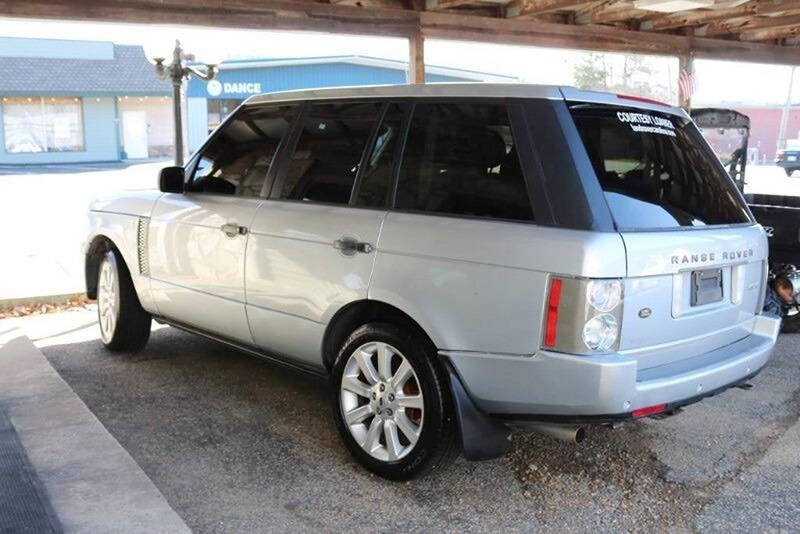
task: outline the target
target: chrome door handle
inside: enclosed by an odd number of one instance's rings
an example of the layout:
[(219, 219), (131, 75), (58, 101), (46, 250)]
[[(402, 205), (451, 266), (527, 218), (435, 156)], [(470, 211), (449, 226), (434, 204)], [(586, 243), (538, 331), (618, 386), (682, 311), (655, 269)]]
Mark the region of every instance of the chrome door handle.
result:
[(367, 242), (360, 242), (352, 238), (344, 237), (334, 241), (332, 246), (342, 252), (342, 254), (349, 256), (356, 254), (357, 252), (364, 253), (371, 253), (374, 249), (373, 245)]
[(228, 223), (221, 226), (220, 228), (227, 236), (232, 238), (238, 235), (245, 235), (248, 233), (248, 229), (244, 226), (240, 226), (234, 223)]

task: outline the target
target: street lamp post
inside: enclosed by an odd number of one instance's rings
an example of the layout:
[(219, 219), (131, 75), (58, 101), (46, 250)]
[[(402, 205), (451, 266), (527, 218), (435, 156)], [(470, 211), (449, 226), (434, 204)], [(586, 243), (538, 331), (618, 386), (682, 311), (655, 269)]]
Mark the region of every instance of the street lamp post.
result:
[(161, 79), (170, 79), (173, 90), (173, 99), (175, 158), (175, 166), (183, 166), (184, 162), (183, 145), (182, 92), (183, 82), (193, 75), (205, 81), (209, 81), (215, 77), (219, 67), (214, 63), (204, 64), (200, 67), (187, 64), (196, 60), (194, 54), (186, 54), (181, 47), (180, 41), (176, 40), (171, 64), (165, 65), (165, 57), (156, 57), (152, 58), (157, 76)]

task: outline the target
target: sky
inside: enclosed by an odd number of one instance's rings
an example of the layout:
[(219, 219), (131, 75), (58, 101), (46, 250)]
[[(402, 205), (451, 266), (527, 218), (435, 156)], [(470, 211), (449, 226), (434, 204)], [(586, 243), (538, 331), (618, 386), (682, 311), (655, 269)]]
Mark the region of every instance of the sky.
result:
[[(168, 55), (177, 37), (187, 51), (195, 54), (199, 61), (216, 62), (226, 59), (293, 57), (334, 55), (365, 55), (406, 61), (408, 57), (407, 43), (404, 39), (300, 32), (284, 32), (175, 26), (45, 21), (0, 18), (0, 36), (98, 40), (111, 41), (121, 44), (141, 44), (150, 55)], [(442, 40), (425, 40), (425, 59), (427, 64), (514, 76), (527, 83), (572, 84), (574, 65), (587, 55), (582, 51)], [(693, 100), (694, 105), (716, 105), (728, 103), (783, 104), (786, 100), (791, 69), (784, 66), (702, 60), (695, 60), (698, 88)], [(655, 83), (675, 87), (678, 65), (677, 58), (648, 56)], [(607, 54), (610, 65), (620, 64), (624, 58), (619, 54)], [(800, 103), (800, 81), (795, 77), (793, 100)]]

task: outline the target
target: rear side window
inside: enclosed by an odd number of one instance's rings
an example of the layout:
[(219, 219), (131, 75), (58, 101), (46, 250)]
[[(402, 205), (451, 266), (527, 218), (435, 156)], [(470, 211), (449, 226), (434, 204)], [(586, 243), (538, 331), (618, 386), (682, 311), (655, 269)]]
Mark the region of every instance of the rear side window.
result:
[(291, 159), (280, 197), (286, 199), (343, 204), (348, 204), (355, 179), (358, 173), (363, 152), (377, 120), (381, 103), (325, 103), (311, 105)]
[(580, 104), (570, 107), (573, 117), (618, 228), (623, 229), (663, 229), (688, 226), (722, 225), (750, 222), (749, 215), (732, 181), (691, 122), (669, 114), (610, 106)]
[(533, 221), (533, 214), (505, 104), (477, 103), (428, 103), (415, 106), (403, 158), (395, 205), (399, 209), (448, 214), (518, 220)]

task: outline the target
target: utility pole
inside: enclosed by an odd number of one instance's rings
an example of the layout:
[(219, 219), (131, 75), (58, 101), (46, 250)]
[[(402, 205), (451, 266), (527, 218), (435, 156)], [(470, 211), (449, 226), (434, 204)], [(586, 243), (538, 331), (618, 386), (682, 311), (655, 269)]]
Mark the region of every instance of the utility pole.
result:
[(782, 111), (778, 137), (776, 150), (784, 149), (786, 146), (786, 131), (788, 123), (789, 114), (791, 109), (792, 99), (793, 82), (795, 75), (796, 66), (792, 66), (786, 100)]

